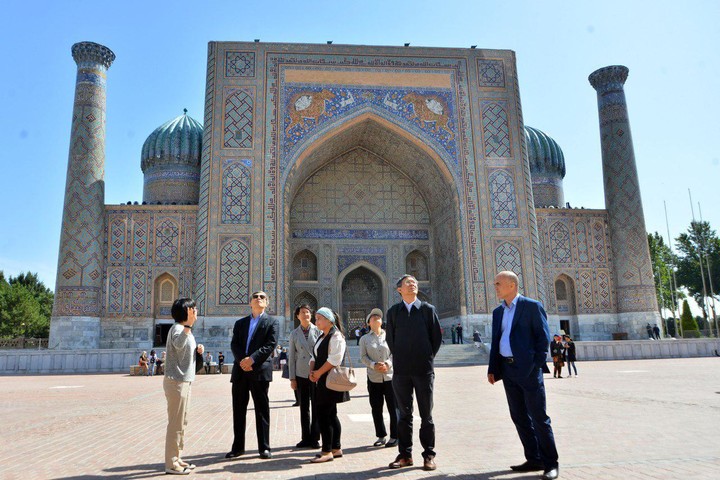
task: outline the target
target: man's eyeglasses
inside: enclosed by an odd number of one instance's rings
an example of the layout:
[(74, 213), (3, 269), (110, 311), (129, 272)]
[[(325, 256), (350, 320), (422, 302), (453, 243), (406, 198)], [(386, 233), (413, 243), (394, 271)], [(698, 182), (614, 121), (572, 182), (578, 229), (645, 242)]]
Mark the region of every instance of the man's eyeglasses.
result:
[(265, 299), (266, 297), (266, 295), (260, 294), (253, 294), (252, 297), (254, 299)]

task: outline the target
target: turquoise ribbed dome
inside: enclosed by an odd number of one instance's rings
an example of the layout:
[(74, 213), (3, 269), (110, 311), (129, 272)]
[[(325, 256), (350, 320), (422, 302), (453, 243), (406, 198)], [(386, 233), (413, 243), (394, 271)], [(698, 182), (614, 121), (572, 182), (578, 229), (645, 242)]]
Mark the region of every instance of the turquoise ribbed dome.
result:
[(556, 141), (541, 131), (531, 127), (525, 126), (525, 132), (529, 163), (532, 174), (558, 174), (560, 178), (564, 178), (566, 171), (564, 157), (563, 153)]
[(143, 144), (141, 158), (141, 167), (144, 173), (148, 168), (164, 164), (180, 164), (198, 166), (200, 165), (203, 126), (197, 121), (188, 115), (186, 109), (184, 114), (165, 123), (152, 132)]

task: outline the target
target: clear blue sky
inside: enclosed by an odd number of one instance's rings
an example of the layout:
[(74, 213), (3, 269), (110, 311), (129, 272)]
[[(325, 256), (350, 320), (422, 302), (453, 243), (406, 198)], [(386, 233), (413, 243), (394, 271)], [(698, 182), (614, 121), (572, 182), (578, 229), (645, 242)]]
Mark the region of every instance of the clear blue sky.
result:
[(0, 269), (10, 276), (26, 270), (37, 272), (46, 284), (54, 289), (76, 69), (69, 50), (73, 43), (86, 40), (105, 44), (118, 56), (108, 75), (106, 166), (106, 204), (142, 200), (141, 146), (151, 131), (188, 108), (189, 114), (202, 123), (207, 45), (212, 40), (324, 43), (328, 40), (345, 44), (437, 46), (513, 49), (517, 54), (524, 123), (542, 130), (558, 141), (566, 158), (565, 198), (574, 206), (604, 208), (596, 96), (586, 77), (597, 68), (620, 63), (630, 68), (626, 91), (648, 230), (666, 233), (663, 200), (667, 201), (672, 237), (687, 228), (691, 217), (687, 188), (702, 205), (704, 219), (720, 230), (719, 192), (720, 154), (718, 150), (720, 97), (717, 80), (720, 76), (720, 1), (451, 1), (203, 1), (129, 1), (117, 2), (5, 0), (0, 19), (0, 163), (3, 175), (0, 239)]

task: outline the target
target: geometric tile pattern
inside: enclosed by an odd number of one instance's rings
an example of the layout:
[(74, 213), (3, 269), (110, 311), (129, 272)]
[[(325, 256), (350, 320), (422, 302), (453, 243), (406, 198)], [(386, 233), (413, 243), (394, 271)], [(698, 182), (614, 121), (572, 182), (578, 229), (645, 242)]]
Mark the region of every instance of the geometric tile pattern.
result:
[(234, 90), (227, 98), (225, 102), (224, 137), (224, 147), (229, 148), (252, 148), (253, 120), (253, 100), (250, 94), (242, 90)]
[(223, 173), (222, 188), (222, 198), (221, 221), (225, 224), (249, 224), (251, 221), (251, 190), (252, 176), (250, 168), (251, 164), (249, 160), (240, 160), (227, 164)]
[(225, 73), (226, 77), (255, 77), (255, 52), (230, 51), (226, 53), (226, 68)]
[[(194, 258), (196, 229), (195, 225), (196, 207), (169, 207), (158, 211), (155, 207), (143, 208), (106, 206), (106, 228), (104, 242), (106, 255), (104, 259), (105, 271), (102, 279), (105, 286), (102, 291), (103, 317), (152, 317), (155, 280), (164, 273), (178, 283), (180, 295), (193, 295)], [(132, 239), (133, 244), (127, 246), (127, 255), (119, 256), (112, 242), (121, 237)]]
[(495, 101), (486, 101), (481, 103), (482, 113), (482, 122), (484, 142), (484, 152), (486, 157), (511, 157), (510, 137), (507, 113), (505, 109), (505, 102)]
[(552, 254), (551, 261), (554, 263), (572, 263), (572, 257), (570, 243), (570, 235), (567, 227), (562, 222), (555, 222), (550, 228), (549, 234), (550, 242), (550, 250)]
[(429, 223), (429, 214), (427, 206), (414, 183), (380, 158), (362, 149), (356, 149), (329, 163), (307, 180), (295, 197), (291, 210), (290, 219), (291, 225), (310, 223), (381, 224), (412, 224), (420, 227)]
[(204, 108), (204, 126), (201, 160), (201, 173), (199, 191), (197, 217), (197, 237), (196, 242), (194, 287), (193, 294), (201, 311), (208, 312), (206, 297), (208, 288), (206, 272), (207, 266), (215, 263), (214, 258), (210, 259), (208, 255), (208, 244), (210, 205), (211, 172), (213, 147), (213, 128), (209, 127), (214, 124), (213, 119), (215, 108), (216, 54), (218, 47), (216, 42), (209, 42), (208, 46), (205, 103)]
[(294, 258), (292, 264), (292, 277), (294, 280), (307, 281), (318, 281), (317, 270), (317, 258), (314, 253), (306, 249), (297, 253)]
[(478, 72), (478, 82), (481, 87), (498, 87), (505, 88), (505, 83), (504, 64), (502, 60), (477, 60)]
[(174, 222), (170, 220), (163, 221), (158, 228), (157, 227), (155, 249), (156, 247), (155, 257), (156, 261), (162, 263), (177, 263), (178, 258), (179, 240), (179, 226)]
[(588, 243), (587, 228), (585, 223), (576, 223), (575, 228), (576, 241), (577, 245), (578, 258), (578, 262), (584, 264), (590, 262), (589, 252), (588, 247)]
[(248, 304), (250, 292), (249, 290), (250, 254), (248, 246), (243, 242), (239, 240), (232, 240), (222, 247), (219, 258), (220, 263), (219, 274), (219, 304), (223, 305), (242, 304)]
[(518, 228), (518, 221), (516, 201), (516, 195), (513, 178), (511, 174), (505, 170), (497, 170), (492, 173), (488, 177), (492, 216), (492, 224), (493, 228)]
[(387, 276), (386, 259), (385, 255), (337, 255), (338, 266), (337, 271), (338, 275), (346, 269), (357, 262), (363, 261), (375, 266)]
[(512, 271), (518, 276), (520, 284), (519, 286), (521, 291), (523, 287), (522, 258), (519, 248), (514, 244), (510, 242), (504, 242), (496, 247), (495, 254), (496, 271)]
[(315, 311), (318, 307), (318, 303), (316, 298), (311, 294), (309, 292), (303, 291), (295, 297), (293, 304), (295, 306), (303, 305), (304, 304), (310, 306)]
[[(569, 311), (575, 309), (578, 314), (606, 313), (615, 313), (614, 289), (612, 275), (612, 259), (606, 255), (606, 231), (603, 225), (608, 220), (606, 211), (593, 210), (540, 208), (536, 210), (541, 244), (544, 273), (552, 292), (554, 279), (561, 278), (568, 286), (572, 281), (577, 287), (576, 305), (569, 305)], [(548, 312), (555, 313), (559, 307), (552, 296), (548, 300)], [(573, 258), (579, 259), (574, 263)]]
[(116, 218), (112, 223), (110, 228), (111, 232), (111, 236), (109, 241), (110, 245), (110, 253), (109, 258), (113, 261), (117, 262), (123, 260), (125, 256), (125, 242), (126, 244), (125, 236), (126, 226), (123, 218)]

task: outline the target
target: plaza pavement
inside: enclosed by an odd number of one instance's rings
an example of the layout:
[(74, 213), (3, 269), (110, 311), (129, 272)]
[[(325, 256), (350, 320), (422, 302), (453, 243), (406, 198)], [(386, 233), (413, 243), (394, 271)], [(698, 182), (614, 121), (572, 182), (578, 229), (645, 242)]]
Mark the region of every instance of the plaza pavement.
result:
[[(288, 382), (277, 374), (270, 390), (272, 460), (260, 460), (254, 450), (235, 460), (223, 459), (231, 444), (232, 431), (229, 375), (198, 376), (193, 388), (184, 458), (198, 465), (190, 479), (339, 479), (398, 478), (523, 479), (538, 478), (538, 474), (513, 474), (507, 467), (523, 461), (520, 443), (509, 418), (502, 385), (491, 386), (485, 381), (486, 366), (437, 368), (434, 418), (437, 431), (437, 471), (423, 472), (415, 421), (416, 467), (390, 471), (386, 465), (395, 458), (396, 450), (368, 446), (375, 440), (367, 397), (364, 369), (358, 369), (360, 384), (352, 393), (353, 401), (339, 406), (345, 457), (318, 466), (306, 463), (315, 451), (293, 449), (299, 438), (299, 417)], [(558, 444), (562, 479), (720, 479), (720, 357), (658, 360), (578, 362), (580, 377), (553, 379), (546, 375), (548, 406)], [(1, 479), (102, 478), (129, 479), (172, 478), (163, 474), (164, 435), (166, 422), (162, 377), (144, 378), (118, 374), (101, 375), (0, 377)], [(256, 444), (254, 419), (250, 410), (246, 445), (251, 448)]]

